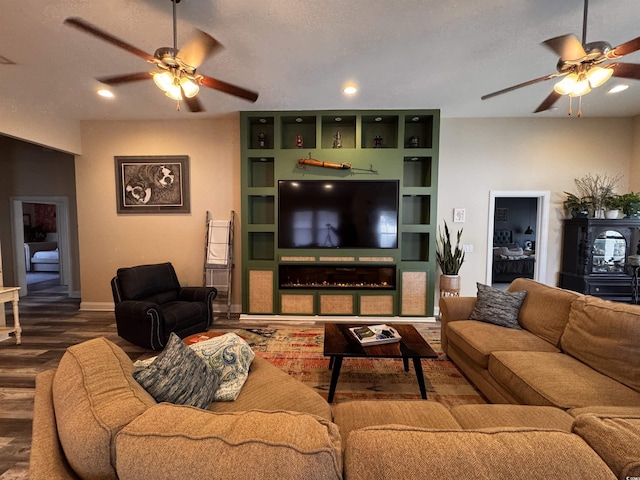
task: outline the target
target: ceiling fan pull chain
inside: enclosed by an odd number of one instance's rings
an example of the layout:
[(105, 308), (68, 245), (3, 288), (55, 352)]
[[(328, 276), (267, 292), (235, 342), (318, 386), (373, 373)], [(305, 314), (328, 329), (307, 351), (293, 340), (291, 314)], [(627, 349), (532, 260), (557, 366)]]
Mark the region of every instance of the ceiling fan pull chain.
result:
[(580, 95), (579, 98), (579, 104), (578, 117), (581, 117), (582, 115), (582, 111), (581, 107), (582, 101), (582, 95)]
[(571, 116), (572, 114), (572, 98), (573, 97), (569, 96), (569, 106), (568, 115)]

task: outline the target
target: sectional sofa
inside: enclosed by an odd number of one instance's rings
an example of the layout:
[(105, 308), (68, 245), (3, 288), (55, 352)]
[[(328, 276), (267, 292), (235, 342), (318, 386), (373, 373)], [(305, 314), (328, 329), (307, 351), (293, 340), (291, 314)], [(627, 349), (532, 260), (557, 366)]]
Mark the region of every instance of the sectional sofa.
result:
[(640, 306), (609, 301), (542, 284), (533, 280), (521, 278), (510, 283), (509, 292), (527, 292), (517, 314), (516, 328), (509, 328), (491, 323), (492, 318), (483, 318), (476, 309), (478, 297), (444, 297), (440, 299), (441, 325), (441, 347), (447, 355), (492, 403), (505, 403), (552, 406), (566, 410), (593, 411), (594, 407), (640, 407)]
[(43, 372), (36, 377), (32, 444), (29, 475), (32, 480), (73, 479), (273, 479), (284, 480), (347, 479), (351, 480), (454, 479), (471, 477), (475, 479), (611, 479), (640, 475), (640, 415), (583, 414), (575, 418), (564, 410), (547, 406), (499, 405), (461, 405), (450, 410), (432, 401), (354, 401), (329, 405), (320, 395), (256, 355), (248, 378), (235, 402), (213, 402), (208, 409), (158, 402), (133, 379), (134, 364), (120, 348), (104, 338), (96, 338), (68, 348), (56, 369)]

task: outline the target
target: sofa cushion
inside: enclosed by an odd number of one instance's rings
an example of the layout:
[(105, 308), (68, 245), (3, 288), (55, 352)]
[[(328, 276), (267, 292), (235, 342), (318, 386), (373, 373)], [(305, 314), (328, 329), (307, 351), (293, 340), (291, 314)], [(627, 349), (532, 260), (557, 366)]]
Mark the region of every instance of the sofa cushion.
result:
[(162, 352), (155, 358), (151, 364), (133, 373), (134, 378), (152, 395), (157, 402), (166, 402), (183, 405), (190, 405), (201, 408), (206, 408), (210, 405), (219, 386), (221, 378), (219, 373), (213, 369), (175, 334), (171, 333), (167, 344)]
[(604, 300), (594, 297), (588, 296), (574, 300), (567, 326), (561, 338), (561, 346), (564, 351), (598, 371), (640, 392), (640, 307)]
[(341, 439), (337, 426), (322, 418), (298, 412), (276, 411), (254, 411), (219, 414), (190, 407), (161, 404), (150, 409), (126, 426), (118, 435), (116, 441), (118, 476), (122, 480), (147, 478), (152, 479), (188, 479), (193, 480), (218, 478), (228, 480), (254, 478), (269, 478), (285, 480), (342, 479)]
[(511, 329), (487, 323), (470, 320), (463, 320), (447, 323), (447, 340), (483, 368), (487, 368), (490, 354), (495, 351), (532, 351), (559, 352), (559, 350), (548, 342), (525, 330), (519, 329)]
[(509, 328), (519, 329), (523, 328), (518, 323), (518, 314), (522, 303), (526, 295), (526, 291), (510, 292), (506, 292), (477, 282), (477, 301), (469, 319), (486, 322)]
[(235, 401), (248, 377), (250, 366), (256, 355), (247, 342), (234, 333), (228, 333), (223, 335), (199, 342), (191, 344), (190, 348), (208, 364), (212, 370), (216, 372), (220, 379), (219, 388), (214, 392), (214, 401)]
[(492, 353), (489, 360), (489, 372), (497, 382), (510, 391), (522, 404), (535, 405), (549, 405), (565, 409), (595, 405), (640, 405), (640, 394), (611, 378), (596, 371), (572, 357), (562, 353), (502, 351)]
[(338, 425), (342, 437), (346, 440), (351, 431), (370, 426), (398, 424), (423, 428), (440, 429), (460, 429), (459, 425), (446, 407), (439, 403), (433, 401), (415, 400), (355, 400), (336, 404), (333, 408), (333, 421)]
[(568, 320), (572, 301), (581, 295), (571, 291), (549, 286), (527, 278), (516, 278), (509, 287), (509, 291), (527, 291), (527, 295), (520, 309), (518, 321), (522, 328), (542, 338), (556, 346), (560, 346), (560, 339)]
[(611, 417), (595, 415), (580, 415), (574, 420), (573, 431), (584, 439), (589, 445), (607, 464), (619, 479), (627, 479), (640, 478), (640, 416), (633, 416)]
[(451, 413), (463, 429), (472, 429), (506, 427), (528, 427), (542, 429), (555, 429), (570, 432), (574, 418), (563, 410), (554, 407), (544, 406), (497, 404), (468, 404), (464, 405), (458, 405), (451, 408)]
[(68, 348), (58, 366), (52, 385), (53, 399), (58, 435), (68, 462), (77, 474), (83, 479), (116, 479), (115, 462), (115, 434), (122, 428), (156, 402), (133, 378), (134, 365), (124, 351), (105, 338), (96, 338)]
[(616, 478), (600, 457), (579, 437), (568, 432), (534, 429), (495, 429), (456, 431), (446, 430), (429, 430), (396, 425), (380, 427), (370, 427), (352, 432), (347, 442), (345, 457), (345, 478), (351, 480), (448, 479), (471, 478), (475, 480), (510, 480), (514, 479), (577, 480), (612, 480)]
[(256, 356), (251, 365), (249, 376), (237, 399), (232, 402), (213, 402), (209, 409), (215, 412), (234, 412), (257, 409), (268, 410), (286, 410), (309, 413), (331, 420), (331, 408), (327, 401), (315, 391), (300, 382), (263, 358)]

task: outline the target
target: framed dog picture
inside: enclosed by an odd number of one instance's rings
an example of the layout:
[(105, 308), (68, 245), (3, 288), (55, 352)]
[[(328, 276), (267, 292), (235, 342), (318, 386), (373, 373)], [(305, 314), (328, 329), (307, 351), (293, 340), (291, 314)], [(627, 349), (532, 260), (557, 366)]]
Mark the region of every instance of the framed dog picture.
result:
[(189, 180), (189, 156), (134, 156), (130, 157), (115, 156), (117, 214), (151, 214), (190, 213)]

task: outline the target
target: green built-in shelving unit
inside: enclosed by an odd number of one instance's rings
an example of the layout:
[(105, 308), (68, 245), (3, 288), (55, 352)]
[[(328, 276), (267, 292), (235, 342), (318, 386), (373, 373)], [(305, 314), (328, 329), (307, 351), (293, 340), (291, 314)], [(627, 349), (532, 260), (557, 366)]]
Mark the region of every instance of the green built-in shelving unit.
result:
[[(380, 111), (263, 111), (241, 112), (242, 242), (243, 313), (254, 314), (421, 316), (433, 315), (436, 284), (435, 251), (440, 110), (384, 110)], [(278, 180), (395, 180), (399, 181), (398, 249), (278, 249)], [(384, 273), (385, 288), (371, 288), (349, 285), (342, 288), (317, 288), (313, 286), (283, 287), (282, 272), (300, 271), (311, 272), (335, 269), (359, 272), (364, 275), (378, 268)], [(310, 166), (299, 168), (298, 159), (310, 157), (325, 162), (351, 165), (355, 170), (341, 170)]]

